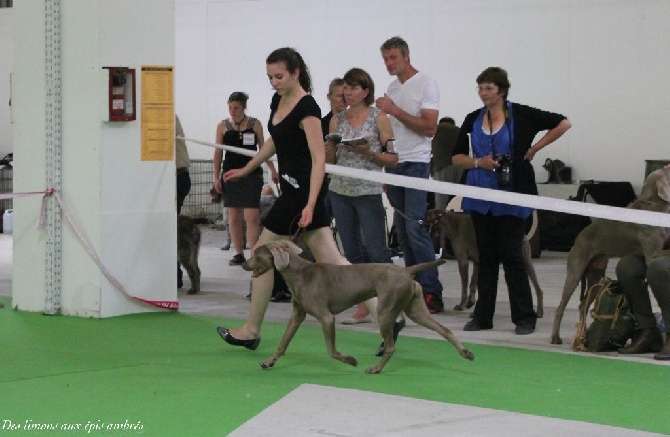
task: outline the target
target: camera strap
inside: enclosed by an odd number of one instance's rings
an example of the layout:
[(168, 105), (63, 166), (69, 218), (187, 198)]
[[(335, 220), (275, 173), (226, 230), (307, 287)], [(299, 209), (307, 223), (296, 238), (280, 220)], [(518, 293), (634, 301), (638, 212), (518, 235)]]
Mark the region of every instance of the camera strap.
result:
[(510, 119), (510, 112), (508, 106), (508, 102), (504, 101), (505, 108), (504, 112), (505, 116), (505, 120), (503, 125), (495, 134), (493, 133), (491, 112), (488, 108), (486, 111), (487, 119), (488, 119), (490, 136), (491, 140), (491, 144), (492, 156), (499, 155), (496, 153), (494, 141), (497, 134), (499, 132), (505, 127), (509, 127), (508, 128), (510, 139), (510, 151), (512, 151), (513, 141), (513, 133), (511, 128)]

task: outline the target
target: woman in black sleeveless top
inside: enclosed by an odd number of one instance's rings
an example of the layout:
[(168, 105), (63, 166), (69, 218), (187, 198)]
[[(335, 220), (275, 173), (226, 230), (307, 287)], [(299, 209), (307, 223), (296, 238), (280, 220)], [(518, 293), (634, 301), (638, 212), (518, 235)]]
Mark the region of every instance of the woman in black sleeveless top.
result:
[[(273, 241), (289, 239), (299, 228), (303, 229), (303, 240), (312, 252), (317, 262), (343, 265), (350, 264), (339, 252), (329, 228), (330, 223), (324, 205), (325, 190), (323, 184), (325, 173), (325, 150), (320, 121), (320, 110), (311, 94), (311, 82), (307, 68), (300, 54), (290, 48), (282, 48), (274, 51), (266, 60), (267, 74), (271, 84), (276, 91), (271, 104), (271, 114), (268, 126), (271, 137), (264, 143), (259, 152), (244, 168), (229, 171), (224, 174), (224, 180), (229, 181), (248, 175), (265, 160), (277, 153), (278, 171), (281, 182), (281, 194), (263, 221), (264, 228), (259, 239), (257, 246)], [(273, 271), (253, 278), (250, 313), (246, 324), (231, 331), (222, 327), (216, 328), (220, 336), (231, 345), (242, 346), (252, 350), (256, 349), (260, 341), (260, 329), (271, 294), (274, 278)]]
[[(223, 193), (223, 204), (228, 209), (230, 237), (236, 253), (229, 263), (231, 265), (240, 265), (245, 262), (244, 252), (243, 221), (246, 222), (246, 240), (251, 248), (255, 245), (260, 233), (259, 210), (260, 195), (263, 184), (263, 170), (259, 167), (245, 177), (223, 183), (220, 176), (228, 170), (242, 168), (251, 160), (249, 156), (227, 151), (222, 164), (223, 150), (216, 148), (213, 161), (215, 189)], [(262, 125), (258, 120), (245, 114), (245, 110), (247, 105), (248, 95), (242, 92), (235, 92), (230, 95), (228, 102), (230, 117), (217, 125), (216, 143), (247, 149), (255, 152), (264, 141)], [(271, 165), (271, 170), (276, 173)]]

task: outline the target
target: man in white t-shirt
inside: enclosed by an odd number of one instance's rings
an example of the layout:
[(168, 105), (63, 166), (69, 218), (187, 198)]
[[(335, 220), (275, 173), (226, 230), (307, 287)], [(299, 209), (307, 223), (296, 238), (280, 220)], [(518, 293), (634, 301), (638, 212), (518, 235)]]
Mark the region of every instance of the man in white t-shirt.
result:
[[(381, 53), (388, 72), (397, 77), (389, 86), (386, 94), (376, 100), (376, 106), (389, 115), (393, 128), (395, 139), (395, 149), (400, 159), (396, 168), (387, 168), (386, 172), (428, 179), (430, 174), (431, 140), (436, 131), (439, 108), (439, 89), (436, 81), (413, 67), (410, 62), (408, 45), (401, 37), (392, 37), (381, 46)], [(387, 186), (387, 195), (391, 204), (395, 209), (394, 222), (397, 235), (403, 254), (406, 266), (410, 266), (435, 260), (435, 252), (433, 243), (427, 228), (419, 222), (424, 219), (427, 206), (427, 192), (398, 186)], [(439, 282), (437, 268), (417, 272), (416, 279), (422, 286), (426, 303), (431, 313), (443, 312), (442, 286)]]

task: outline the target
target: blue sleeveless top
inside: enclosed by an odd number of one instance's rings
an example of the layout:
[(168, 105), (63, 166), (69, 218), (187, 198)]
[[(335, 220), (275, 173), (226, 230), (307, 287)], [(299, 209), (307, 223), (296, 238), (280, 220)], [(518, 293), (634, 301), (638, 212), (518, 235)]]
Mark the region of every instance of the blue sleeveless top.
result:
[[(511, 102), (506, 102), (508, 107), (508, 113), (505, 124), (496, 132), (492, 134), (483, 130), (483, 121), (487, 111), (485, 107), (481, 109), (473, 125), (471, 135), (471, 145), (475, 159), (492, 154), (494, 158), (499, 155), (513, 155), (514, 128)], [(485, 215), (490, 212), (493, 216), (509, 215), (521, 218), (526, 218), (532, 214), (532, 208), (470, 198), (463, 198), (461, 207), (464, 212), (475, 212)], [(512, 192), (513, 183), (503, 187), (498, 184), (499, 171), (493, 172), (489, 170), (480, 168), (468, 170), (466, 178), (466, 185)], [(512, 172), (511, 177), (513, 182), (514, 175)]]

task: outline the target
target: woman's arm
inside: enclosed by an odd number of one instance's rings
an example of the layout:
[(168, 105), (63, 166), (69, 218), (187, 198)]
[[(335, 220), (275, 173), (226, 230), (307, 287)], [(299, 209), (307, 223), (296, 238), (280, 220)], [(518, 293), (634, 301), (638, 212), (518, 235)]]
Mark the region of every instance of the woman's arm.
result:
[[(255, 124), (253, 129), (258, 139), (259, 149), (260, 150), (264, 144), (264, 135), (262, 123), (258, 119)], [(271, 178), (276, 185), (279, 181), (279, 176), (274, 164), (271, 160), (267, 160), (266, 163), (271, 173)]]
[[(336, 164), (337, 160), (337, 146), (333, 140), (327, 140), (325, 144), (326, 162), (330, 164)], [(329, 123), (329, 133), (337, 133), (338, 129), (338, 124), (337, 117), (333, 116)]]
[[(377, 124), (380, 135), (380, 142), (384, 147), (389, 141), (393, 142), (394, 135), (391, 123), (386, 113), (380, 111), (377, 117)], [(393, 149), (385, 153), (377, 152), (372, 152), (372, 162), (385, 167), (393, 167), (397, 165), (398, 161), (398, 156)]]
[[(217, 147), (214, 152), (213, 161), (214, 188), (218, 193), (222, 192), (221, 181), (221, 176), (220, 171), (223, 158), (223, 150)], [(215, 141), (216, 144), (223, 144), (223, 136), (226, 130), (224, 123), (220, 122), (217, 126)]]
[(312, 116), (308, 116), (303, 119), (300, 124), (306, 135), (311, 157), (312, 165), (310, 179), (310, 189), (307, 204), (303, 210), (301, 218), (298, 224), (301, 227), (306, 227), (312, 222), (313, 212), (325, 175), (325, 146), (322, 136), (322, 132), (320, 120), (316, 117)]
[(263, 145), (255, 156), (249, 161), (245, 167), (237, 169), (231, 169), (224, 174), (224, 181), (231, 180), (246, 176), (275, 154), (276, 152), (272, 138), (270, 137)]
[(571, 122), (566, 118), (561, 121), (557, 126), (547, 131), (545, 135), (540, 138), (533, 146), (529, 148), (525, 155), (525, 159), (529, 161), (532, 160), (536, 153), (548, 145), (552, 143), (562, 136), (567, 130), (571, 128)]

